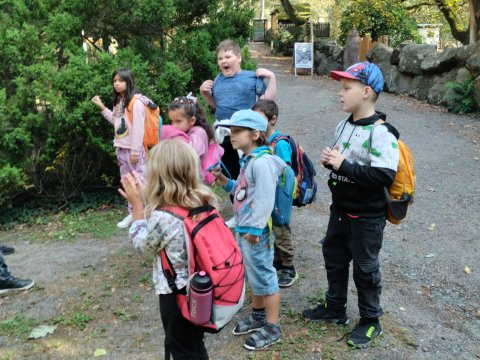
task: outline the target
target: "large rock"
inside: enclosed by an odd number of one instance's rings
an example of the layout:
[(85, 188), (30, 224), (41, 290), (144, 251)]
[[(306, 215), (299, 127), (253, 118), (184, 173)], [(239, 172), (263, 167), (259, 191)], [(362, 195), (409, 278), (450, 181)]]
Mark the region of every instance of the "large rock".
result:
[(411, 40), (408, 40), (401, 43), (394, 49), (393, 50), (390, 59), (390, 63), (393, 65), (398, 65), (400, 61), (400, 55), (401, 51), (404, 47), (413, 43)]
[(343, 48), (339, 46), (335, 46), (332, 51), (332, 56), (334, 60), (340, 63), (343, 63), (344, 50)]
[(467, 68), (461, 67), (463, 68), (460, 68), (456, 76), (455, 81), (458, 83), (462, 84), (468, 81), (472, 76)]
[(437, 49), (435, 45), (419, 44), (409, 44), (403, 48), (400, 54), (399, 68), (400, 72), (410, 74), (416, 74), (421, 75), (423, 72), (421, 66), (423, 61), (430, 55), (437, 52)]
[(332, 57), (327, 57), (325, 56), (316, 68), (316, 70), (317, 74), (322, 75), (327, 75), (331, 72), (329, 71), (334, 71), (343, 70), (343, 65), (335, 61)]
[(470, 56), (466, 62), (466, 67), (475, 78), (477, 78), (480, 74), (480, 51), (477, 52), (475, 52), (471, 57)]
[(436, 52), (429, 55), (424, 60), (421, 65), (421, 69), (424, 73), (431, 74), (433, 73), (438, 74), (443, 73), (449, 71), (455, 67), (458, 63), (456, 56), (458, 51), (454, 48), (447, 48), (442, 52)]
[(343, 67), (347, 68), (354, 64), (359, 62), (360, 37), (355, 27), (351, 32), (347, 38), (344, 50), (344, 56)]
[(433, 76), (425, 76), (421, 75), (414, 77), (410, 84), (409, 95), (410, 95), (422, 101), (427, 99), (430, 90), (434, 83), (434, 79)]
[(384, 61), (389, 62), (393, 51), (393, 49), (383, 44), (378, 44), (370, 50), (367, 54), (366, 57), (368, 61), (372, 62), (377, 64)]
[(460, 69), (461, 68), (455, 68), (449, 72), (445, 73), (441, 76), (436, 75), (433, 77), (434, 81), (433, 85), (430, 89), (428, 93), (427, 99), (429, 103), (434, 104), (444, 105), (448, 105), (447, 98), (450, 97), (455, 96), (455, 93), (453, 89), (446, 84), (449, 82), (455, 80)]
[(477, 109), (479, 109), (480, 107), (480, 77), (479, 77), (475, 79), (475, 80), (473, 92), (473, 96)]
[(475, 44), (470, 44), (457, 48), (456, 51), (456, 59), (457, 59), (459, 63), (465, 63), (469, 57), (470, 58), (473, 54), (476, 48)]
[(398, 66), (390, 64), (390, 62), (385, 61), (377, 64), (381, 70), (384, 78), (384, 90), (392, 93), (399, 94), (403, 94), (409, 92), (410, 87), (413, 77), (409, 75), (403, 74), (398, 70)]

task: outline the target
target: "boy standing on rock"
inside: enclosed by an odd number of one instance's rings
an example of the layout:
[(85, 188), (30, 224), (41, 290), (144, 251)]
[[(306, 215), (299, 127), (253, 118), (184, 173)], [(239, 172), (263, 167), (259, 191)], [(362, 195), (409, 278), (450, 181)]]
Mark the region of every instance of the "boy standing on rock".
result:
[[(353, 277), (357, 289), (360, 321), (347, 338), (347, 343), (353, 347), (362, 348), (369, 346), (374, 338), (382, 333), (379, 318), (383, 313), (380, 303), (381, 288), (381, 275), (378, 255), (383, 243), (383, 232), (386, 222), (387, 204), (383, 189), (390, 186), (396, 174), (399, 158), (397, 139), (399, 135), (397, 130), (385, 121), (386, 115), (375, 110), (375, 104), (384, 84), (382, 73), (376, 64), (364, 62), (353, 65), (345, 71), (331, 71), (331, 77), (341, 83), (339, 95), (343, 110), (352, 114), (337, 126), (333, 145), (324, 149), (321, 155), (321, 163), (331, 171), (328, 184), (332, 194), (331, 212), (327, 231), (323, 245), (323, 253), (328, 282), (328, 290), (325, 294), (325, 302), (316, 308), (303, 311), (303, 316), (311, 321), (321, 321), (345, 324), (349, 322), (346, 313), (348, 283), (350, 263), (353, 259)], [(371, 129), (377, 121), (382, 124), (373, 134), (371, 146), (369, 142)]]

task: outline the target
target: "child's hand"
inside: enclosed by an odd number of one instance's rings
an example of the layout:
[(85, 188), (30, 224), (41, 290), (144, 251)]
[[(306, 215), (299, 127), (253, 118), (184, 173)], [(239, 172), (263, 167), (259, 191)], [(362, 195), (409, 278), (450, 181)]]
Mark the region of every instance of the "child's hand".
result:
[(214, 83), (212, 80), (205, 80), (200, 87), (200, 92), (204, 94), (211, 94), (212, 92), (213, 87)]
[(212, 168), (208, 170), (212, 175), (214, 175), (217, 180), (218, 183), (223, 186), (227, 185), (228, 181), (228, 179), (222, 172), (221, 166), (219, 165), (217, 166)]
[(259, 238), (260, 237), (249, 234), (247, 234), (243, 237), (251, 244), (255, 244), (259, 243)]
[(321, 154), (320, 161), (323, 165), (327, 165), (328, 159), (328, 157), (331, 151), (330, 147), (325, 147)]
[(104, 104), (103, 103), (98, 95), (94, 96), (91, 100), (93, 104), (94, 103), (97, 106), (103, 111), (105, 108)]
[(345, 158), (338, 150), (339, 150), (339, 145), (336, 145), (334, 149), (330, 150), (326, 156), (327, 162), (326, 160), (326, 164), (332, 166), (334, 170), (338, 171)]
[(260, 68), (256, 70), (256, 76), (259, 77), (267, 78), (268, 79), (275, 76), (273, 72), (267, 69), (263, 68)]
[(142, 181), (139, 176), (136, 172), (131, 172), (133, 173), (129, 173), (121, 178), (121, 182), (123, 189), (118, 190), (121, 196), (125, 198), (127, 201), (131, 203), (133, 207), (143, 207), (142, 195), (143, 191), (143, 185)]
[(139, 156), (137, 155), (130, 155), (130, 162), (132, 165), (136, 165), (137, 164), (139, 160)]

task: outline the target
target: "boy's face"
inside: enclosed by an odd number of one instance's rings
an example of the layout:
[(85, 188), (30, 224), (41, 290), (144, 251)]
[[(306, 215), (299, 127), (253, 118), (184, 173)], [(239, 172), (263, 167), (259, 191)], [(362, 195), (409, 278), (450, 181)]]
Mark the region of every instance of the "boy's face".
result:
[(232, 146), (235, 150), (239, 149), (245, 151), (245, 149), (249, 149), (253, 144), (259, 137), (259, 131), (255, 131), (251, 129), (242, 127), (231, 127), (231, 134), (230, 138)]
[(363, 84), (359, 81), (351, 79), (342, 78), (340, 81), (341, 88), (338, 94), (340, 98), (340, 102), (342, 103), (342, 110), (349, 113), (353, 113), (359, 110), (368, 99), (372, 96), (371, 91), (368, 91), (368, 87)]
[(259, 110), (254, 110), (257, 112), (266, 120), (267, 120), (268, 124), (268, 128), (271, 129), (275, 126), (277, 120), (277, 116), (275, 114), (270, 120), (265, 113)]
[(240, 71), (241, 67), (241, 63), (242, 59), (241, 54), (236, 54), (231, 50), (220, 50), (217, 54), (217, 63), (222, 73), (225, 77), (229, 77), (234, 75)]

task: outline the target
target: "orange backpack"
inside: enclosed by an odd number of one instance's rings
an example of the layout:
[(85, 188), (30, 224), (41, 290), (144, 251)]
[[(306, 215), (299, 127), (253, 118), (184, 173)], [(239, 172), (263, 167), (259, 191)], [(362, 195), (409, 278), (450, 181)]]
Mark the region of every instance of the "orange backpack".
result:
[[(144, 140), (144, 144), (146, 152), (150, 148), (154, 146), (159, 142), (160, 114), (160, 108), (156, 104), (151, 101), (145, 106), (146, 113), (145, 120)], [(129, 122), (133, 127), (133, 108), (135, 100), (139, 98), (137, 96), (133, 96), (127, 108), (127, 114)]]
[[(394, 180), (389, 189), (385, 188), (385, 193), (388, 204), (387, 219), (394, 224), (399, 224), (406, 216), (409, 204), (413, 204), (415, 187), (415, 168), (413, 155), (410, 150), (404, 142), (398, 139), (399, 161), (397, 171)], [(369, 151), (371, 151), (373, 132), (377, 126), (383, 123), (385, 121), (379, 120), (374, 124), (370, 133), (369, 144)]]

